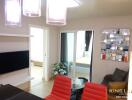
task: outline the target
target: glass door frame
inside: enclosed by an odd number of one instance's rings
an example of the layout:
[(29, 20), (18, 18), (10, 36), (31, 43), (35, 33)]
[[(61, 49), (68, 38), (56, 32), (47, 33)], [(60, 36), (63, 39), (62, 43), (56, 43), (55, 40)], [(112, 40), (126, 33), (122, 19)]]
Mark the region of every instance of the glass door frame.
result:
[[(70, 77), (73, 79), (75, 79), (75, 68), (76, 64), (75, 65), (76, 57), (76, 53), (75, 54), (74, 52), (76, 52), (76, 45), (75, 44), (77, 37), (76, 39), (77, 35), (77, 33), (76, 35), (77, 31), (61, 31), (59, 35), (59, 45), (58, 46), (59, 50), (58, 48), (59, 54), (58, 52), (59, 56), (58, 58), (60, 59), (57, 61), (61, 62), (61, 34), (64, 33), (73, 33), (74, 35), (74, 42), (73, 53), (73, 68), (72, 67), (73, 71), (72, 71), (74, 74)], [(69, 69), (68, 70), (69, 72)], [(68, 76), (69, 76), (69, 75), (68, 74)]]
[[(80, 31), (85, 31), (83, 30), (78, 30), (76, 31), (61, 31), (59, 35), (59, 42), (58, 40), (59, 44), (58, 46), (59, 50), (58, 48), (59, 54), (58, 52), (59, 56), (58, 59), (60, 60), (58, 60), (60, 63), (61, 59), (61, 34), (64, 33), (74, 33), (74, 44), (73, 57), (73, 69), (72, 67), (73, 71), (72, 70), (73, 74), (72, 76), (74, 76), (71, 78), (75, 79), (76, 75), (75, 76), (76, 72), (76, 67), (75, 69), (76, 65), (76, 62), (75, 64), (76, 60), (76, 55), (77, 41), (77, 32)], [(90, 79), (89, 80), (91, 83), (92, 79), (92, 67), (93, 53), (93, 47), (94, 35), (94, 31), (92, 30), (84, 30), (87, 31), (92, 31), (92, 37), (93, 35), (92, 44), (92, 48), (91, 57), (90, 70), (89, 77)]]

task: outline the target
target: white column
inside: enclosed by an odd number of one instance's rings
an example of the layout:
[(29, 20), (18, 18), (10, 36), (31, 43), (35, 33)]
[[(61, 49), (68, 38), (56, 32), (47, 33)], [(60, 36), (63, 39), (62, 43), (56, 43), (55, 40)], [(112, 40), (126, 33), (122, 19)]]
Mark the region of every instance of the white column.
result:
[(77, 41), (77, 33), (78, 32), (74, 33), (74, 43), (73, 56), (73, 69), (72, 67), (73, 71), (72, 70), (73, 74), (72, 72), (73, 83), (75, 83), (76, 73), (76, 53)]
[(129, 72), (128, 85), (128, 100), (132, 100), (132, 50), (130, 53), (130, 59)]

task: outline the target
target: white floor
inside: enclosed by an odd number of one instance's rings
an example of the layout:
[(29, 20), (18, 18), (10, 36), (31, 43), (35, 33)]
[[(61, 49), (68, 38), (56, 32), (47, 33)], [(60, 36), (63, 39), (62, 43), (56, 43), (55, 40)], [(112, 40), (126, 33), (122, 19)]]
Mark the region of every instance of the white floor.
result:
[(34, 81), (32, 85), (36, 84), (42, 81), (43, 75), (43, 67), (36, 66), (32, 66), (31, 69), (31, 77), (34, 79), (31, 81)]
[(53, 80), (47, 82), (42, 79), (43, 75), (43, 67), (36, 66), (32, 66), (31, 71), (31, 75), (33, 78), (31, 81), (30, 87), (30, 91), (29, 92), (42, 98), (43, 98), (49, 95), (52, 88), (53, 82)]

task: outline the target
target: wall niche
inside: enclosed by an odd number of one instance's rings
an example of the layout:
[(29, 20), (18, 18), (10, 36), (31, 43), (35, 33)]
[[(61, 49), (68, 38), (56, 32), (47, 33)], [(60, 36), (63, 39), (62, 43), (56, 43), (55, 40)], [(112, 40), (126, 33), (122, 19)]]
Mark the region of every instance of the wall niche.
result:
[(129, 46), (130, 34), (130, 30), (128, 29), (124, 29), (118, 28), (120, 29), (106, 29), (102, 31), (101, 44), (101, 60), (109, 60), (123, 62), (128, 62), (129, 60)]

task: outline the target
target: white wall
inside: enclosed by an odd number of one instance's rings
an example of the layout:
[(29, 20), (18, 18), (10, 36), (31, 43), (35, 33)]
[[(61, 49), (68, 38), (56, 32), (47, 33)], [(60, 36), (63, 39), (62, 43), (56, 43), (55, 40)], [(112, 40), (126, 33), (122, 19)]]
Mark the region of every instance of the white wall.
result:
[[(22, 34), (29, 34), (29, 26), (32, 25), (38, 26), (47, 27), (50, 33), (49, 34), (49, 45), (50, 43), (49, 49), (49, 53), (52, 53), (49, 56), (49, 63), (50, 63), (47, 70), (48, 75), (47, 79), (49, 79), (51, 75), (51, 66), (55, 61), (56, 63), (58, 53), (57, 50), (57, 44), (58, 38), (55, 37), (57, 37), (57, 33), (59, 33), (59, 29), (51, 26), (46, 25), (45, 22), (45, 18), (41, 17), (37, 18), (30, 18), (22, 16), (22, 26), (20, 27), (15, 27), (5, 26), (5, 24), (4, 19), (5, 21), (4, 14), (4, 1), (6, 0), (0, 0), (0, 33), (8, 33), (13, 34), (11, 33)], [(0, 51), (12, 51), (25, 50), (29, 50), (29, 39), (27, 38), (10, 37), (1, 37), (0, 35)], [(20, 83), (19, 80), (16, 81), (16, 79), (17, 79), (26, 80), (29, 76), (29, 69), (28, 69), (23, 72), (23, 70), (14, 72), (11, 73), (13, 74), (3, 74), (7, 77), (3, 77), (3, 75), (1, 75), (0, 76), (0, 83), (8, 84), (9, 81), (10, 83), (16, 85), (14, 84)], [(24, 77), (21, 77), (22, 76)]]
[[(66, 31), (83, 30), (94, 30), (93, 51), (93, 64), (92, 77), (92, 81), (95, 82), (101, 82), (103, 78), (106, 74), (112, 74), (116, 67), (117, 67), (124, 70), (128, 70), (128, 68), (129, 64), (127, 63), (111, 61), (104, 61), (100, 60), (100, 53), (101, 43), (100, 45), (101, 38), (101, 34), (102, 36), (101, 32), (103, 29), (110, 28), (129, 28), (131, 31), (132, 27), (132, 16), (118, 16), (116, 17), (109, 17), (95, 18), (83, 19), (75, 21), (69, 21), (67, 25), (68, 26), (63, 27), (62, 29), (61, 27), (61, 31)], [(130, 40), (131, 41), (130, 46), (130, 50), (132, 50), (132, 34)]]
[(49, 40), (48, 41), (49, 47), (47, 48), (49, 48), (48, 52), (49, 56), (48, 55), (49, 65), (48, 64), (49, 68), (47, 70), (49, 79), (48, 80), (52, 77), (53, 73), (52, 70), (53, 72), (53, 64), (58, 62), (58, 54), (59, 56), (58, 51), (58, 41), (59, 37), (58, 39), (59, 33), (59, 29), (57, 28), (50, 28), (49, 33), (48, 31), (49, 35), (48, 33)]

